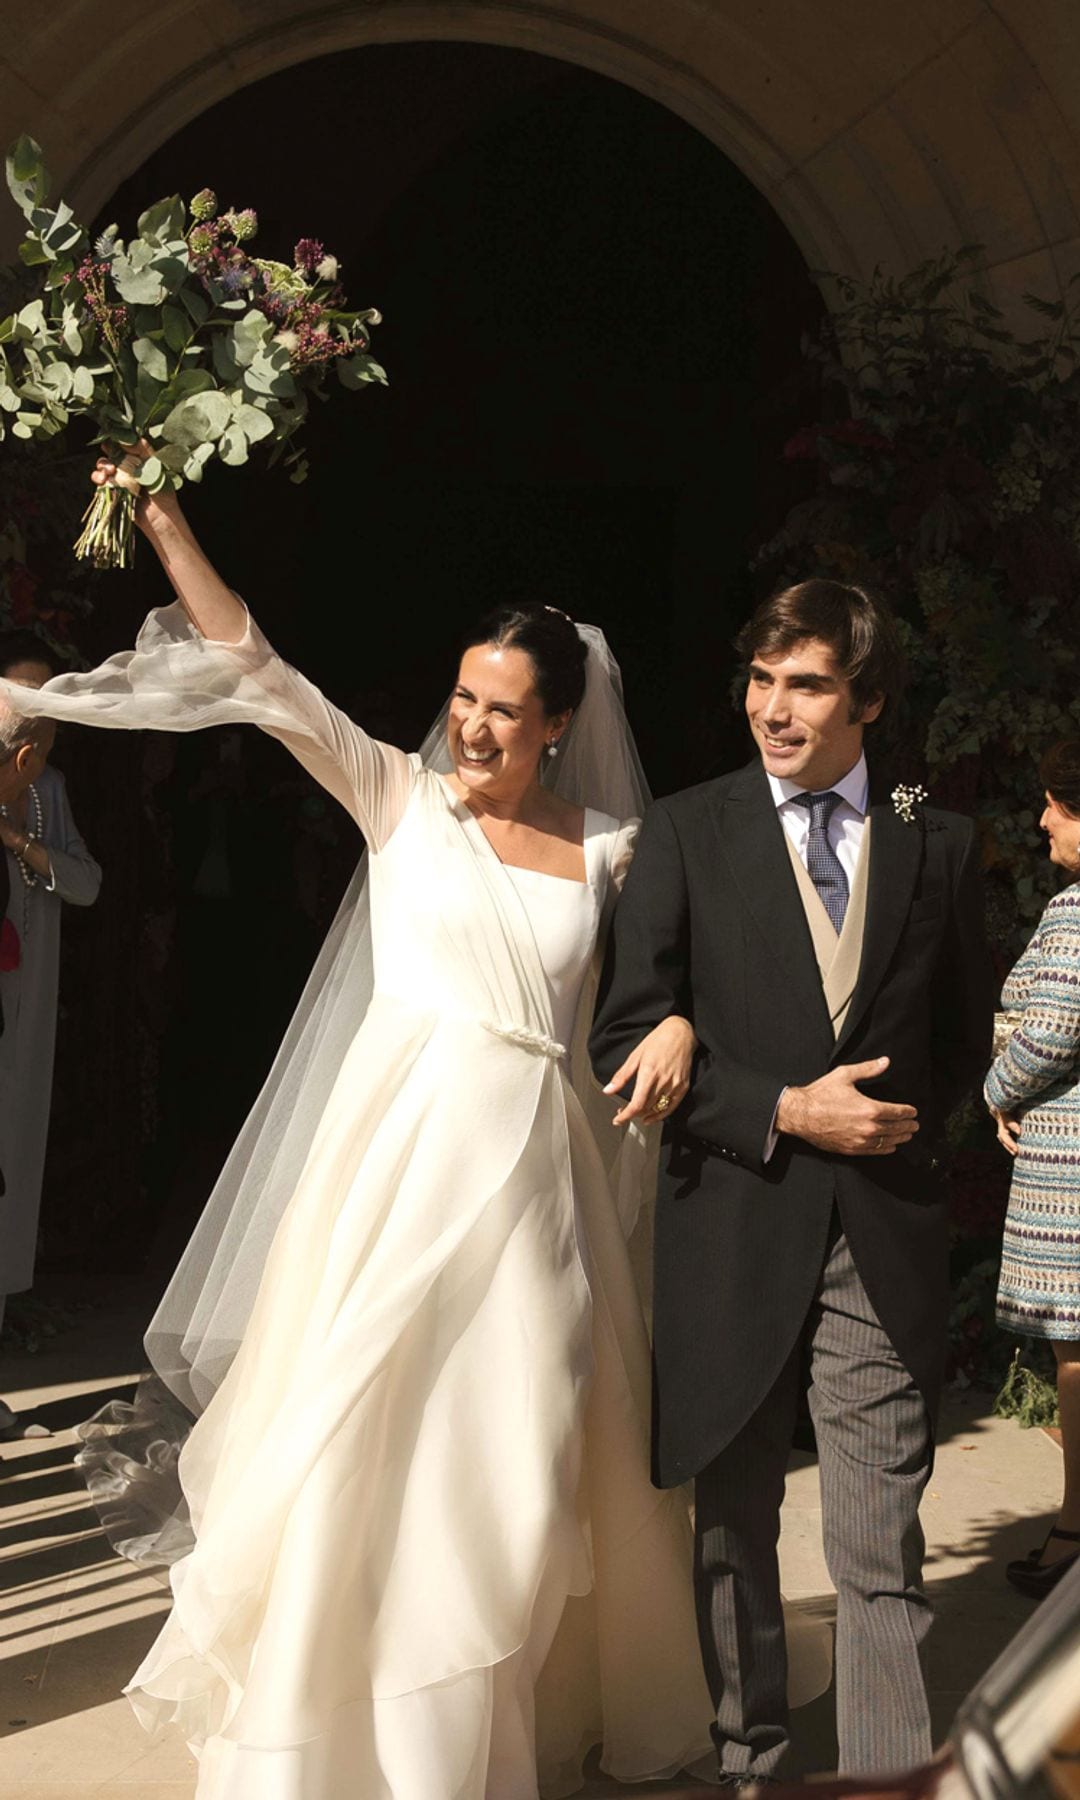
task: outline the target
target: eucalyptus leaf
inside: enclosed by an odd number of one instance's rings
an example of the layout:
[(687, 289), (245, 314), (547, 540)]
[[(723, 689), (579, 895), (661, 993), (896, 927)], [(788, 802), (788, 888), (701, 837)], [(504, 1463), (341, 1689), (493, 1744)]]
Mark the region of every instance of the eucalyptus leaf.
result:
[(206, 464), (213, 456), (215, 452), (215, 446), (211, 443), (203, 443), (198, 446), (185, 463), (183, 472), (186, 479), (194, 481), (201, 480), (203, 470)]
[[(67, 283), (74, 283), (75, 259), (69, 255), (62, 255), (48, 265), (45, 275), (45, 285), (47, 292), (64, 287), (66, 298), (72, 298)], [(84, 291), (79, 283), (80, 292)]]
[(178, 292), (177, 296), (196, 326), (201, 326), (209, 315), (210, 309), (209, 303), (203, 294), (188, 281)]
[(193, 450), (210, 445), (219, 438), (228, 425), (232, 410), (227, 396), (215, 389), (185, 398), (168, 415), (163, 423), (163, 437), (168, 442), (185, 444)]
[(33, 437), (34, 433), (30, 425), (20, 416), (16, 421), (12, 427), (12, 431), (13, 435), (21, 439), (29, 440)]
[(118, 251), (112, 261), (111, 269), (117, 290), (122, 300), (133, 305), (143, 304), (157, 306), (164, 299), (166, 290), (160, 277), (152, 268), (136, 267), (129, 255)]
[(65, 306), (62, 316), (61, 331), (62, 340), (65, 348), (72, 356), (78, 356), (82, 353), (83, 345), (83, 340), (74, 308), (70, 306)]
[(9, 191), (22, 212), (29, 218), (33, 211), (44, 204), (48, 194), (49, 180), (42, 150), (33, 138), (22, 134), (10, 148), (6, 157), (6, 178)]
[(186, 206), (177, 194), (155, 203), (140, 215), (138, 222), (138, 234), (143, 241), (156, 245), (170, 243), (183, 235), (186, 218)]
[(29, 303), (21, 309), (16, 316), (17, 322), (24, 333), (29, 333), (32, 338), (47, 331), (44, 313), (44, 302), (39, 298)]
[(51, 225), (42, 232), (42, 241), (52, 256), (59, 257), (71, 252), (80, 244), (85, 235), (82, 228), (74, 218), (71, 207), (61, 201), (54, 215)]
[(165, 468), (160, 458), (156, 456), (150, 456), (143, 461), (139, 471), (139, 479), (141, 486), (151, 493), (156, 492), (163, 484), (165, 477)]
[(140, 433), (144, 431), (151, 417), (159, 405), (165, 384), (152, 375), (144, 365), (138, 369), (135, 398), (135, 424)]
[(40, 239), (36, 236), (29, 236), (20, 243), (19, 250), (20, 259), (26, 266), (31, 267), (48, 263), (51, 259), (48, 252), (42, 245)]
[(237, 427), (231, 427), (222, 434), (217, 446), (218, 454), (223, 462), (230, 466), (240, 466), (248, 460), (248, 442), (243, 432)]
[(173, 473), (181, 473), (188, 459), (189, 453), (185, 446), (177, 444), (162, 444), (158, 452), (158, 461), (168, 470)]
[(384, 369), (371, 357), (364, 352), (348, 358), (340, 358), (337, 363), (338, 376), (342, 385), (348, 389), (355, 391), (372, 382), (387, 385), (387, 377)]
[(189, 278), (190, 271), (186, 261), (174, 255), (159, 256), (154, 259), (153, 266), (164, 284), (166, 291), (172, 295), (178, 294)]
[(284, 349), (272, 346), (270, 350), (260, 349), (243, 375), (245, 385), (253, 394), (261, 394), (283, 399), (291, 398), (296, 393), (296, 385), (290, 370), (288, 354)]
[(234, 331), (226, 332), (219, 331), (214, 334), (212, 348), (212, 357), (215, 370), (221, 379), (230, 383), (239, 378), (240, 370), (235, 355), (233, 339)]
[(272, 330), (270, 322), (258, 309), (251, 309), (231, 330), (228, 335), (236, 363), (241, 367), (249, 367)]
[(160, 345), (147, 337), (139, 337), (133, 344), (132, 349), (137, 362), (156, 381), (163, 383), (169, 379), (169, 368), (168, 361)]
[(274, 429), (274, 421), (266, 411), (257, 406), (242, 401), (235, 407), (234, 424), (243, 434), (249, 443), (260, 441), (271, 434)]
[(183, 311), (175, 306), (166, 305), (163, 310), (162, 321), (165, 341), (174, 352), (181, 353), (186, 349), (191, 332), (188, 320)]
[(21, 406), (21, 399), (16, 389), (10, 385), (0, 386), (0, 409), (10, 412), (17, 412)]
[(73, 372), (73, 392), (76, 398), (84, 402), (92, 401), (94, 390), (94, 377), (90, 370), (82, 365), (78, 365)]
[(50, 364), (44, 369), (42, 379), (45, 386), (53, 392), (58, 399), (64, 400), (71, 394), (73, 386), (73, 370), (67, 362), (57, 361)]
[(181, 371), (169, 385), (177, 402), (192, 395), (204, 392), (214, 387), (213, 378), (209, 370), (199, 368)]

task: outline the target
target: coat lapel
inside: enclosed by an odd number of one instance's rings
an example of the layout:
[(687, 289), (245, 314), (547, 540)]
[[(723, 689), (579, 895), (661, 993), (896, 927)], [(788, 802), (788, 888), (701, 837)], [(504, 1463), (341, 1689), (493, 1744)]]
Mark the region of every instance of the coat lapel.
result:
[(819, 1022), (830, 1043), (833, 1035), (812, 937), (785, 842), (784, 833), (760, 761), (743, 769), (729, 784), (725, 798), (714, 797), (711, 804), (718, 840), (732, 877), (772, 959), (781, 966), (793, 1005), (808, 1019)]
[(924, 828), (921, 822), (904, 823), (889, 800), (871, 805), (872, 830), (863, 947), (858, 978), (843, 1028), (836, 1042), (838, 1055), (882, 983), (907, 919), (924, 854)]

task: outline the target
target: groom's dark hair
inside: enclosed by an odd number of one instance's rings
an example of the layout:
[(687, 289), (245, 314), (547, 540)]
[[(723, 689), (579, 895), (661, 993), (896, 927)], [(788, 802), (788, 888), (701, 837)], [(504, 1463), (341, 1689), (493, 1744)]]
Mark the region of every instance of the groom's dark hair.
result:
[(853, 715), (857, 719), (870, 703), (881, 696), (886, 702), (878, 721), (894, 710), (907, 682), (907, 663), (894, 618), (884, 599), (869, 588), (822, 578), (814, 578), (777, 591), (760, 603), (735, 640), (737, 652), (747, 666), (755, 656), (784, 655), (802, 640), (817, 639), (829, 645), (838, 668), (851, 687)]

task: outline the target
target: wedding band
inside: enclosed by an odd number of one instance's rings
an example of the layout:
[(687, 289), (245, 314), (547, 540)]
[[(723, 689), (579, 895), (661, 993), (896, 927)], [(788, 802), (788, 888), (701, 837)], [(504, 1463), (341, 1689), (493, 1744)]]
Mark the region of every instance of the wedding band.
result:
[(655, 1110), (659, 1112), (667, 1111), (671, 1103), (670, 1095), (664, 1094), (657, 1097), (655, 1104)]

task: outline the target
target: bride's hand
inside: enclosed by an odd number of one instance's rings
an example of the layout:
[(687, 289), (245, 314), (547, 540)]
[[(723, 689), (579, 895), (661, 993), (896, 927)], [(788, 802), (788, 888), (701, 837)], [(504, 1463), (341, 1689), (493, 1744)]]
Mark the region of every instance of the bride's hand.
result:
[(642, 1124), (649, 1124), (669, 1118), (687, 1093), (692, 1060), (697, 1041), (693, 1028), (685, 1018), (674, 1014), (651, 1031), (633, 1050), (603, 1090), (605, 1094), (615, 1095), (632, 1080), (634, 1084), (632, 1093), (615, 1114), (613, 1123), (619, 1126), (634, 1120)]
[(143, 493), (139, 487), (138, 476), (142, 461), (155, 454), (153, 445), (143, 438), (133, 447), (124, 449), (122, 457), (117, 461), (117, 450), (111, 445), (105, 445), (105, 453), (98, 458), (89, 478), (96, 487), (111, 486), (125, 487), (137, 493), (134, 515), (135, 522), (147, 537), (153, 538), (163, 527), (175, 526), (183, 520), (176, 492), (168, 485), (155, 494)]

